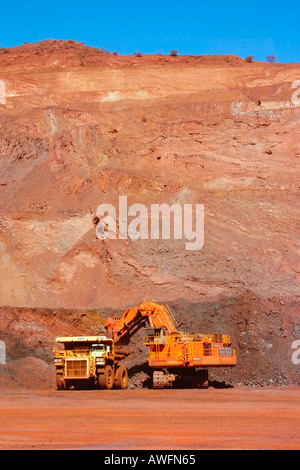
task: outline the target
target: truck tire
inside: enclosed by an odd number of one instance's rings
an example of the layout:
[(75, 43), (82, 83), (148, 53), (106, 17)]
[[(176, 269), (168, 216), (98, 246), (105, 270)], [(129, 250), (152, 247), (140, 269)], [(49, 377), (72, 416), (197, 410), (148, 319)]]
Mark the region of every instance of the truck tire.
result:
[(63, 375), (61, 374), (56, 374), (56, 380), (57, 390), (65, 390), (66, 388), (65, 380), (63, 379)]
[(126, 389), (128, 384), (128, 372), (126, 367), (122, 366), (121, 366), (117, 368), (117, 369), (115, 377), (115, 381), (114, 383), (116, 388), (119, 389)]
[(98, 379), (99, 387), (102, 389), (112, 389), (112, 388), (114, 384), (114, 372), (112, 367), (108, 365), (104, 368), (103, 372), (100, 373)]

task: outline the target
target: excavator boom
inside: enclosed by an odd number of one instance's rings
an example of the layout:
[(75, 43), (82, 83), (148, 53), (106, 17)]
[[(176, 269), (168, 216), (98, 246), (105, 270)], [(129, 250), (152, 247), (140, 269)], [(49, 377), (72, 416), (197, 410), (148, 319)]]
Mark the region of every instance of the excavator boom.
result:
[(126, 310), (121, 318), (108, 318), (105, 326), (111, 338), (114, 339), (115, 343), (128, 343), (132, 335), (148, 320), (150, 327), (155, 328), (162, 328), (166, 329), (168, 334), (177, 333), (175, 321), (169, 308), (168, 307), (151, 302), (144, 302), (138, 307)]

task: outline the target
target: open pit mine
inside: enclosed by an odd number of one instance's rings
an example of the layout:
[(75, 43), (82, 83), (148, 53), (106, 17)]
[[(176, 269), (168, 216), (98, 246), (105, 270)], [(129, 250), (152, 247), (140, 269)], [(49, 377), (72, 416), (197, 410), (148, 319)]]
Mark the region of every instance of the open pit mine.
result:
[[(261, 386), (299, 384), (300, 318), (299, 173), (300, 157), (300, 64), (249, 62), (236, 56), (120, 56), (72, 41), (48, 41), (0, 50), (0, 389), (55, 389), (55, 370), (53, 364), (53, 344), (58, 336), (103, 335), (107, 317), (120, 317), (124, 311), (147, 300), (170, 306), (180, 332), (229, 334), (238, 359), (235, 368), (219, 368), (210, 374), (210, 384)], [(203, 207), (203, 240), (192, 250), (185, 247), (194, 240), (182, 236), (180, 212), (173, 225), (172, 213), (165, 235), (151, 232), (151, 225), (138, 210), (144, 207), (149, 219), (153, 208), (162, 205), (166, 208), (187, 208)], [(148, 381), (147, 348), (143, 342), (143, 332), (139, 331), (128, 346), (132, 352), (123, 360), (129, 372), (128, 387), (143, 387)], [(113, 236), (109, 236), (111, 224), (96, 210), (106, 204), (116, 209)], [(126, 196), (126, 224), (119, 216), (119, 201)], [(195, 217), (192, 225), (186, 234), (196, 234)]]

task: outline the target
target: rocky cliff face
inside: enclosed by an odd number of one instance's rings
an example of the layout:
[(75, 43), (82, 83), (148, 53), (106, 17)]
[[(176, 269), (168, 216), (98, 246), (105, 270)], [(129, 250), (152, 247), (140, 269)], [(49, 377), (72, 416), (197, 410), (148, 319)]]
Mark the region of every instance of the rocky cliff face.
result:
[[(275, 363), (282, 356), (283, 369), (291, 366), (289, 350), (292, 341), (297, 338), (299, 318), (299, 169), (300, 155), (299, 122), (300, 110), (294, 85), (300, 78), (300, 64), (249, 63), (234, 56), (211, 57), (163, 56), (120, 57), (73, 42), (48, 41), (0, 51), (0, 79), (5, 85), (5, 103), (0, 105), (0, 305), (11, 307), (85, 310), (112, 308), (120, 313), (146, 299), (171, 303), (176, 317), (191, 329), (208, 326), (215, 330), (224, 325), (244, 350), (258, 341), (255, 350)], [(119, 196), (127, 195), (129, 205), (142, 204), (150, 210), (151, 204), (204, 204), (204, 247), (200, 250), (186, 251), (184, 239), (101, 240), (96, 236), (95, 215), (99, 204), (110, 203), (118, 209)], [(268, 348), (270, 334), (282, 338)], [(242, 328), (239, 324), (241, 317), (252, 325)], [(290, 375), (295, 383), (295, 365)]]

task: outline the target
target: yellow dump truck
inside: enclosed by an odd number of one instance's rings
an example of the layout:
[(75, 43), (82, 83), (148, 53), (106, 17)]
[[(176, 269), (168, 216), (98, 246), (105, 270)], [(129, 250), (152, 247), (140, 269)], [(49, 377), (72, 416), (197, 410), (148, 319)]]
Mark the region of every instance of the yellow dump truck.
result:
[(60, 337), (56, 338), (57, 347), (54, 350), (54, 362), (56, 369), (56, 384), (58, 390), (64, 390), (72, 388), (91, 388), (98, 387), (102, 389), (111, 389), (114, 387), (118, 389), (123, 389), (127, 388), (128, 378), (128, 372), (125, 366), (118, 364), (130, 352), (115, 348), (114, 340), (103, 336), (79, 336), (77, 337)]

